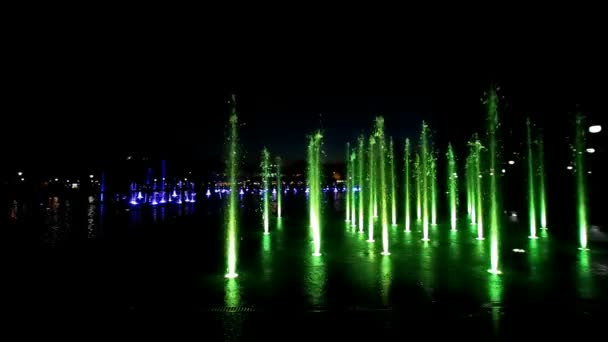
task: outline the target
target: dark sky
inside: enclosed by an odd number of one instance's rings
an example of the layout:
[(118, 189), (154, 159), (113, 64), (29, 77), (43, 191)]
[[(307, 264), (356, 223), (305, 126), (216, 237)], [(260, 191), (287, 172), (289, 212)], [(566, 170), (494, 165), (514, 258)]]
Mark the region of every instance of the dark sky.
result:
[(104, 160), (139, 152), (159, 156), (204, 161), (218, 159), (223, 148), (228, 109), (226, 102), (234, 92), (237, 96), (242, 142), (249, 159), (253, 160), (263, 146), (289, 160), (303, 159), (307, 134), (317, 129), (325, 131), (327, 160), (341, 159), (345, 142), (370, 129), (375, 115), (384, 115), (388, 132), (401, 142), (405, 136), (416, 137), (422, 119), (429, 121), (441, 144), (451, 140), (462, 144), (482, 123), (481, 97), (490, 84), (500, 85), (506, 116), (534, 115), (556, 126), (578, 107), (597, 117), (604, 117), (606, 90), (606, 57), (598, 27), (523, 28), (524, 33), (506, 34), (490, 27), (455, 32), (450, 26), (436, 28), (438, 33), (389, 29), (380, 32), (341, 28), (309, 32), (305, 27), (294, 33), (274, 25), (258, 31), (246, 26), (218, 33), (204, 27), (194, 32), (177, 29), (145, 29), (134, 25), (118, 28), (99, 27), (89, 31), (70, 26), (58, 31), (35, 30), (14, 38), (4, 81), (6, 85), (2, 141), (8, 164), (56, 161), (83, 162)]

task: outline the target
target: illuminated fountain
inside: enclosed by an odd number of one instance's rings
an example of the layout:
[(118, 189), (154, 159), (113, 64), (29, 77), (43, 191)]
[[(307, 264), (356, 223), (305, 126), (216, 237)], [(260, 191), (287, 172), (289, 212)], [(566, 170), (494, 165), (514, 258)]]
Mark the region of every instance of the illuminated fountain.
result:
[(281, 185), (282, 187), (281, 180), (281, 158), (277, 156), (276, 161), (276, 170), (277, 198), (276, 197), (277, 205), (277, 218), (281, 218), (282, 216), (282, 196)]
[(538, 156), (537, 155), (538, 164), (539, 198), (540, 229), (547, 229), (547, 222), (546, 199), (545, 179), (544, 156), (544, 143), (542, 135), (539, 135), (537, 142)]
[(482, 146), (476, 134), (474, 134), (472, 140), (469, 144), (472, 147), (471, 152), (471, 162), (472, 170), (471, 175), (474, 193), (473, 194), (473, 215), (474, 223), (477, 227), (477, 240), (484, 240), (484, 231), (483, 208), (483, 192), (482, 185), (481, 162), (481, 154)]
[(313, 240), (313, 256), (321, 256), (321, 207), (320, 209), (322, 190), (321, 192), (320, 155), (322, 140), (322, 136), (320, 132), (318, 132), (310, 137), (307, 151), (308, 173), (308, 184), (310, 188), (309, 197), (309, 217)]
[(431, 203), (431, 225), (437, 225), (437, 193), (436, 158), (434, 152), (432, 152), (429, 161), (429, 175), (430, 181)]
[(421, 150), (420, 154), (421, 158), (419, 168), (419, 176), (421, 179), (420, 183), (421, 189), (422, 213), (423, 241), (429, 241), (429, 196), (428, 192), (429, 188), (429, 164), (428, 129), (427, 125), (423, 120), (420, 140)]
[[(348, 190), (351, 185), (351, 181), (352, 163), (350, 157), (350, 143), (347, 142), (346, 147), (346, 175), (344, 184), (347, 190)], [(350, 218), (351, 202), (351, 195), (349, 190), (346, 193), (346, 199), (345, 222), (350, 222), (351, 216)]]
[(397, 227), (397, 219), (396, 196), (396, 190), (395, 167), (395, 161), (393, 140), (391, 136), (389, 144), (389, 154), (388, 159), (390, 171), (390, 185), (391, 211), (392, 225)]
[(364, 178), (363, 174), (364, 168), (364, 137), (360, 136), (358, 140), (358, 165), (357, 169), (358, 173), (358, 190), (359, 218), (358, 222), (359, 226), (359, 233), (363, 233), (364, 225), (364, 193), (368, 190), (363, 190)]
[(376, 138), (379, 143), (379, 153), (378, 158), (380, 178), (380, 185), (377, 192), (380, 197), (381, 218), (382, 230), (383, 255), (389, 255), (388, 221), (387, 179), (386, 170), (386, 154), (387, 152), (385, 135), (384, 134), (384, 120), (381, 116), (376, 118), (375, 132)]
[(534, 164), (532, 148), (532, 142), (531, 123), (529, 117), (526, 121), (527, 131), (527, 145), (528, 179), (528, 190), (529, 212), (529, 226), (530, 232), (529, 239), (536, 239), (538, 238), (536, 230), (536, 209), (535, 192), (536, 190), (534, 184)]
[(350, 176), (349, 187), (346, 189), (348, 194), (350, 192), (351, 203), (350, 201), (351, 207), (351, 223), (352, 227), (357, 227), (356, 204), (355, 185), (356, 173), (357, 169), (356, 164), (357, 163), (355, 149), (353, 149), (350, 155), (349, 162), (351, 166), (350, 169)]
[(449, 144), (447, 153), (448, 175), (447, 180), (448, 198), (450, 210), (450, 216), (451, 230), (456, 231), (457, 216), (458, 208), (457, 209), (458, 201), (458, 193), (457, 176), (457, 172), (456, 161), (453, 149), (451, 144)]
[(490, 238), (491, 267), (488, 271), (493, 274), (500, 274), (499, 265), (499, 230), (500, 226), (499, 211), (499, 196), (497, 168), (498, 162), (497, 139), (499, 125), (498, 118), (498, 97), (494, 88), (491, 88), (487, 101), (488, 107), (487, 134), (489, 149), (489, 187), (488, 191), (489, 203), (489, 215)]
[(368, 166), (369, 164), (368, 182), (367, 182), (369, 190), (367, 195), (369, 203), (368, 208), (368, 242), (374, 242), (374, 224), (375, 192), (376, 190), (374, 185), (375, 181), (375, 163), (374, 152), (376, 141), (372, 134), (369, 139), (369, 149)]
[(408, 138), (405, 139), (404, 158), (404, 184), (405, 216), (405, 232), (411, 232), (411, 222), (410, 211), (411, 213), (410, 204), (410, 146), (410, 142)]
[(583, 155), (585, 139), (584, 120), (583, 116), (579, 113), (576, 117), (575, 134), (575, 143), (574, 148), (576, 184), (577, 218), (578, 223), (580, 248), (582, 250), (588, 250), (588, 223), (587, 218), (588, 218), (586, 198), (586, 190), (584, 166), (584, 153)]
[(229, 196), (227, 212), (227, 233), (226, 240), (227, 244), (226, 248), (227, 266), (226, 278), (234, 278), (238, 276), (236, 272), (237, 264), (237, 242), (238, 238), (237, 234), (238, 224), (238, 198), (236, 194), (238, 190), (238, 185), (237, 181), (238, 173), (238, 137), (237, 133), (238, 123), (238, 118), (236, 112), (236, 107), (235, 98), (233, 95), (232, 100), (232, 108), (230, 118), (230, 135), (228, 139), (228, 155), (227, 162), (231, 196)]
[(264, 234), (269, 234), (269, 223), (270, 213), (269, 215), (270, 207), (270, 190), (269, 192), (270, 184), (270, 153), (265, 147), (262, 152), (262, 160), (261, 165), (263, 192), (263, 216)]
[(416, 216), (418, 222), (422, 219), (421, 212), (422, 214), (422, 193), (421, 191), (422, 185), (420, 161), (420, 154), (416, 153), (414, 164), (414, 170), (416, 185)]

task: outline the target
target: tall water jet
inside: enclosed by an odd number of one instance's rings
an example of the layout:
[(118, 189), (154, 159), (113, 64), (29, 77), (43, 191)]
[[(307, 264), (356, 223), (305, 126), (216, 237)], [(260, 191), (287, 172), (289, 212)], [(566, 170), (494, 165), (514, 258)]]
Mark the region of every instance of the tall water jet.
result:
[(276, 172), (277, 200), (277, 218), (281, 218), (282, 216), (282, 192), (281, 167), (281, 163), (282, 161), (280, 157), (276, 157)]
[(540, 225), (540, 229), (547, 229), (547, 221), (546, 200), (545, 179), (544, 156), (544, 143), (542, 134), (538, 136), (537, 144), (538, 154), (537, 158), (538, 160), (538, 168), (539, 194), (539, 203)]
[(237, 168), (238, 164), (238, 118), (236, 112), (236, 102), (234, 94), (232, 100), (232, 106), (230, 118), (230, 135), (228, 140), (229, 148), (229, 154), (227, 159), (229, 183), (230, 183), (230, 195), (228, 200), (227, 223), (228, 224), (227, 231), (227, 271), (226, 278), (234, 278), (238, 276), (236, 272), (237, 260), (237, 245), (238, 213), (238, 197), (236, 196), (238, 189), (237, 176), (238, 178), (238, 172)]
[(478, 235), (477, 240), (484, 240), (483, 205), (483, 192), (481, 184), (482, 175), (481, 172), (481, 152), (482, 146), (476, 134), (475, 134), (473, 138), (473, 162), (474, 168), (473, 177), (475, 180), (474, 186), (475, 196), (474, 195), (476, 205), (474, 209), (476, 214), (475, 221), (477, 228)]
[(448, 161), (448, 176), (447, 181), (448, 195), (450, 211), (450, 216), (451, 230), (456, 232), (458, 196), (457, 193), (458, 189), (457, 182), (457, 173), (456, 162), (454, 152), (451, 144), (449, 144), (448, 147), (447, 157)]
[(584, 119), (580, 112), (576, 117), (575, 148), (574, 146), (575, 159), (576, 189), (577, 211), (577, 219), (578, 223), (580, 248), (578, 249), (584, 250), (588, 250), (588, 232), (586, 186), (584, 176), (584, 146), (585, 140)]
[(313, 256), (320, 256), (321, 246), (321, 217), (320, 213), (321, 191), (321, 184), (320, 155), (322, 139), (322, 134), (319, 131), (310, 137), (307, 153), (308, 169), (309, 201), (309, 217), (313, 240)]
[(533, 162), (531, 123), (529, 117), (526, 121), (527, 131), (527, 144), (528, 178), (528, 189), (529, 211), (529, 226), (530, 232), (529, 239), (537, 239), (536, 224), (535, 190), (536, 191), (534, 184), (534, 160)]
[(436, 161), (436, 157), (433, 151), (429, 159), (429, 175), (430, 179), (431, 203), (431, 225), (437, 225), (437, 192)]
[(422, 180), (421, 182), (422, 200), (422, 214), (423, 236), (423, 241), (429, 241), (429, 196), (428, 191), (429, 186), (428, 182), (429, 178), (428, 161), (429, 158), (428, 153), (428, 128), (427, 124), (423, 121), (420, 141), (421, 147), (420, 176)]
[[(263, 214), (264, 234), (269, 234), (269, 218), (270, 204), (269, 206), (270, 198), (270, 153), (265, 147), (262, 151), (262, 159), (261, 168), (263, 192)], [(233, 193), (234, 196), (237, 193)]]
[(391, 211), (392, 225), (395, 226), (397, 225), (397, 217), (396, 198), (397, 196), (396, 189), (395, 168), (394, 151), (393, 139), (391, 136), (389, 144), (389, 155), (390, 179), (390, 183), (391, 191), (390, 189), (391, 203)]
[(358, 173), (358, 190), (359, 218), (358, 222), (359, 226), (359, 233), (363, 233), (364, 225), (364, 194), (366, 190), (363, 185), (364, 181), (364, 177), (363, 173), (364, 167), (364, 137), (360, 136), (358, 140), (358, 165), (357, 169)]
[(369, 168), (368, 179), (368, 194), (367, 194), (369, 202), (368, 208), (369, 212), (368, 219), (368, 242), (374, 242), (374, 223), (375, 193), (375, 188), (374, 184), (375, 180), (375, 174), (374, 151), (376, 142), (374, 137), (372, 133), (369, 139), (369, 156), (368, 161)]
[(469, 146), (469, 154), (467, 158), (466, 172), (467, 172), (466, 179), (467, 177), (467, 195), (469, 210), (470, 219), (472, 224), (477, 224), (477, 219), (476, 215), (477, 213), (477, 191), (476, 193), (477, 178), (479, 178), (476, 174), (476, 164), (475, 151), (476, 147), (472, 139), (468, 144)]
[(346, 169), (345, 185), (346, 191), (346, 199), (345, 222), (350, 222), (351, 198), (351, 192), (349, 191), (351, 179), (352, 165), (350, 157), (350, 144), (348, 141), (346, 144), (346, 161), (345, 159)]
[(421, 211), (422, 213), (422, 204), (421, 193), (422, 183), (420, 165), (420, 154), (416, 153), (414, 164), (414, 169), (416, 184), (416, 216), (417, 219), (419, 222), (422, 218)]
[(380, 198), (381, 219), (382, 229), (383, 255), (389, 255), (388, 222), (387, 179), (386, 170), (386, 154), (387, 152), (386, 141), (384, 133), (384, 120), (381, 116), (376, 119), (376, 128), (375, 132), (376, 136), (379, 141), (379, 154), (378, 158), (380, 178), (380, 185), (378, 191), (377, 191)]
[(411, 211), (410, 206), (410, 149), (410, 142), (408, 138), (405, 139), (404, 158), (404, 173), (405, 171), (404, 180), (404, 188), (405, 210), (405, 232), (411, 232), (411, 219), (410, 215)]
[(488, 126), (487, 131), (489, 148), (489, 191), (488, 195), (490, 200), (489, 216), (489, 220), (491, 239), (491, 267), (489, 270), (490, 273), (497, 274), (501, 273), (499, 269), (499, 192), (497, 178), (498, 153), (497, 146), (497, 131), (499, 126), (498, 117), (498, 97), (494, 88), (491, 88), (488, 99)]
[(356, 149), (353, 148), (350, 155), (351, 172), (350, 173), (351, 176), (348, 189), (347, 190), (351, 195), (351, 224), (353, 227), (357, 227), (356, 204), (355, 185), (356, 173), (357, 169), (356, 164), (357, 160), (356, 159), (357, 154), (356, 153)]

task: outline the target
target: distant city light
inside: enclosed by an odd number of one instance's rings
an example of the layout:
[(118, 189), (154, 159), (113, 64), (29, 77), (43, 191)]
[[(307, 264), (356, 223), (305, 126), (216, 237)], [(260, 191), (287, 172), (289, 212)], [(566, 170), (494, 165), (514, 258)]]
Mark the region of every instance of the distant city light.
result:
[(568, 171), (569, 170), (572, 170), (573, 168), (573, 166), (567, 166)]
[(22, 173), (21, 171), (17, 173), (19, 175), (17, 176), (22, 176), (23, 175), (23, 171)]
[(92, 178), (90, 179), (94, 178), (94, 175), (91, 174), (90, 176), (89, 174), (89, 178)]
[(524, 249), (520, 249), (516, 248), (512, 250), (513, 252), (518, 253), (525, 253), (525, 250)]
[(592, 174), (592, 171), (588, 171), (588, 174)]
[(586, 152), (590, 153), (594, 153), (595, 151), (595, 149), (593, 148), (588, 148), (587, 147)]
[(154, 179), (154, 182), (157, 182), (157, 179)]
[(509, 160), (508, 163), (510, 165), (514, 165), (515, 163), (515, 161), (513, 160)]
[(21, 178), (21, 181), (25, 181), (25, 178)]
[(589, 132), (592, 133), (597, 133), (601, 132), (602, 128), (601, 125), (594, 125), (589, 127)]
[(506, 173), (506, 170), (504, 169), (500, 170), (503, 172), (501, 173)]
[(57, 182), (60, 180), (57, 178), (55, 178), (54, 181)]

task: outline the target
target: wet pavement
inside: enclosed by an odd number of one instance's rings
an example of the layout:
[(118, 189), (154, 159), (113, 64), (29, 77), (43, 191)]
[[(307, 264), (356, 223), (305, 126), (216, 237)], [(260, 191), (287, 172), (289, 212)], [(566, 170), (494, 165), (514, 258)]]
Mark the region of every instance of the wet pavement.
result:
[[(476, 241), (476, 229), (462, 221), (454, 233), (445, 225), (431, 226), (430, 242), (422, 242), (420, 227), (416, 225), (411, 233), (405, 233), (402, 225), (390, 228), (390, 256), (381, 255), (380, 226), (376, 227), (376, 243), (369, 243), (366, 236), (344, 222), (340, 204), (332, 201), (325, 203), (321, 257), (313, 257), (304, 198), (286, 200), (283, 219), (272, 219), (270, 235), (264, 235), (259, 207), (254, 201), (243, 203), (236, 279), (225, 279), (224, 243), (221, 207), (202, 202), (186, 211), (166, 210), (161, 221), (158, 209), (117, 210), (106, 217), (101, 228), (97, 216), (94, 237), (83, 219), (70, 222), (69, 231), (56, 224), (40, 230), (40, 240), (16, 234), (19, 242), (4, 251), (13, 261), (15, 285), (13, 317), (20, 321), (91, 318), (82, 327), (104, 331), (122, 325), (152, 333), (167, 326), (180, 327), (173, 334), (192, 334), (205, 340), (234, 340), (260, 338), (265, 340), (322, 339), (376, 340), (380, 338), (430, 338), (444, 336), (480, 340), (548, 337), (574, 333), (577, 337), (592, 336), (605, 330), (602, 324), (608, 317), (608, 250), (605, 243), (592, 243), (590, 252), (578, 251), (575, 243), (553, 236), (551, 230), (543, 232), (538, 240), (527, 239), (526, 229), (522, 224), (506, 220), (502, 226), (500, 276), (490, 274), (489, 240)], [(53, 236), (62, 238), (62, 243), (49, 243)], [(70, 331), (70, 324), (54, 329)]]

